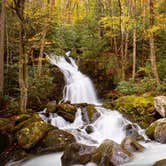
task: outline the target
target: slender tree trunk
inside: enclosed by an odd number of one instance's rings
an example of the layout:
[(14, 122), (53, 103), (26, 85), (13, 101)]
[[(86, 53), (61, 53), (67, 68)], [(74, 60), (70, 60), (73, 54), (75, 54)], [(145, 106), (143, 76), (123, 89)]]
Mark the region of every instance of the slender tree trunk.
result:
[(2, 8), (1, 6), (1, 11), (0, 26), (1, 29), (0, 30), (0, 93), (3, 94), (4, 86), (4, 41), (5, 25), (5, 6), (6, 0), (2, 0), (1, 4)]
[[(156, 59), (155, 50), (154, 37), (154, 33), (152, 30), (150, 33), (149, 43), (150, 45), (150, 59), (151, 63), (152, 71), (153, 74), (155, 79), (156, 79), (157, 84), (160, 84), (160, 81), (157, 68)], [(154, 7), (153, 0), (148, 1), (151, 3), (149, 3), (150, 7), (150, 29), (152, 29), (154, 24)]]
[(45, 26), (43, 32), (41, 42), (40, 48), (40, 52), (38, 62), (38, 76), (40, 76), (42, 71), (42, 60), (44, 52), (45, 42), (46, 36), (48, 32), (49, 28), (49, 25), (51, 20), (53, 8), (55, 5), (55, 1), (53, 0), (51, 0), (49, 6), (49, 16), (48, 21)]
[(21, 20), (20, 22), (20, 27), (19, 42), (20, 40), (19, 47), (19, 79), (20, 95), (20, 110), (21, 112), (25, 112), (26, 111), (27, 99), (28, 95), (27, 97), (27, 87), (28, 89), (27, 81), (28, 77), (27, 70), (27, 55), (25, 53), (25, 44), (24, 37), (25, 33), (24, 24)]
[(14, 1), (15, 5), (14, 7), (17, 15), (19, 19), (20, 30), (19, 33), (19, 79), (20, 97), (20, 112), (26, 112), (27, 101), (28, 97), (28, 92), (27, 94), (28, 88), (28, 65), (27, 67), (28, 60), (28, 56), (25, 52), (25, 44), (26, 36), (25, 29), (25, 25), (24, 10), (25, 0), (22, 0), (18, 1)]
[(125, 63), (124, 52), (124, 31), (123, 18), (122, 18), (124, 14), (123, 12), (123, 8), (122, 5), (121, 0), (118, 0), (120, 11), (120, 23), (121, 37), (121, 44), (120, 48), (121, 60), (121, 80), (125, 80), (125, 65), (126, 61)]
[(133, 37), (133, 59), (132, 74), (132, 78), (135, 79), (136, 69), (136, 0), (133, 0), (133, 8), (134, 22)]

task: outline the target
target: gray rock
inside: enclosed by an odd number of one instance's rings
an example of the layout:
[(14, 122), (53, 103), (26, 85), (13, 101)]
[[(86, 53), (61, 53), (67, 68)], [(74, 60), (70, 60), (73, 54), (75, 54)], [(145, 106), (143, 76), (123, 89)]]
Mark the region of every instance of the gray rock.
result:
[(156, 109), (156, 110), (162, 117), (166, 117), (166, 96), (158, 96), (154, 98), (154, 105)]

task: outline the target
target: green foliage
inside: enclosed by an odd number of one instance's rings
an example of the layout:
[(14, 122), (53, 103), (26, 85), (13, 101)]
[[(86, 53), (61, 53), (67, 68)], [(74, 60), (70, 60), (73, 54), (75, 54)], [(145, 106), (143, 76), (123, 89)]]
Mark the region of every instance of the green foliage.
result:
[(29, 92), (28, 90), (29, 101), (28, 103), (30, 108), (40, 109), (44, 106), (47, 101), (47, 97), (49, 93), (50, 95), (53, 85), (53, 76), (52, 78), (49, 74), (49, 68), (46, 67), (46, 65), (44, 69), (43, 67), (43, 72), (41, 76), (35, 77), (34, 78), (33, 73), (35, 69), (31, 68), (29, 80)]
[(126, 95), (134, 94), (135, 92), (135, 88), (132, 80), (128, 80), (130, 81), (123, 81), (119, 82), (117, 88), (116, 89), (122, 93)]
[(165, 87), (165, 83), (163, 82), (162, 81), (160, 85), (157, 85), (156, 80), (150, 77), (144, 77), (143, 79), (139, 80), (136, 82), (135, 82), (131, 79), (128, 81), (122, 81), (118, 83), (117, 90), (124, 94), (125, 95), (130, 95), (136, 93), (138, 94), (143, 93), (150, 92), (157, 93), (165, 90), (166, 89)]

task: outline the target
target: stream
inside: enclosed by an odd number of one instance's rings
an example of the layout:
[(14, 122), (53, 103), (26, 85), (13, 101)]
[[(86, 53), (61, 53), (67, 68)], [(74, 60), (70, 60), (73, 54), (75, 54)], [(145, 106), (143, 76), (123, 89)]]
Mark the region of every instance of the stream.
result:
[[(59, 128), (67, 131), (74, 135), (77, 141), (77, 142), (88, 145), (93, 146), (91, 145), (99, 146), (102, 142), (102, 141), (106, 139), (110, 139), (120, 144), (126, 136), (126, 129), (125, 131), (126, 126), (132, 123), (121, 115), (118, 111), (114, 110), (110, 110), (102, 107), (102, 103), (97, 97), (95, 89), (92, 82), (90, 78), (80, 72), (74, 60), (70, 57), (68, 52), (66, 59), (64, 56), (60, 56), (52, 55), (48, 56), (50, 63), (58, 67), (64, 75), (65, 82), (65, 86), (63, 92), (63, 98), (61, 102), (69, 101), (73, 104), (83, 103), (94, 104), (100, 116), (96, 121), (91, 124), (93, 131), (92, 133), (88, 134), (85, 129), (86, 127), (83, 120), (82, 121), (82, 116), (80, 108), (78, 108), (74, 122), (70, 123), (65, 120), (60, 116), (56, 114), (50, 114), (50, 116), (46, 118), (44, 115), (40, 114), (44, 121), (49, 121), (53, 125)], [(159, 160), (166, 158), (166, 145), (153, 142), (146, 143), (147, 137), (143, 129), (142, 129), (136, 124), (134, 124), (135, 128), (140, 135), (144, 138), (145, 142), (139, 142), (146, 147), (145, 151), (140, 153), (135, 153), (134, 158), (131, 162), (125, 164), (122, 166), (150, 166)], [(26, 162), (21, 166), (61, 166), (61, 159), (62, 153), (56, 153), (37, 157)], [(85, 166), (93, 166), (96, 164), (89, 163)]]

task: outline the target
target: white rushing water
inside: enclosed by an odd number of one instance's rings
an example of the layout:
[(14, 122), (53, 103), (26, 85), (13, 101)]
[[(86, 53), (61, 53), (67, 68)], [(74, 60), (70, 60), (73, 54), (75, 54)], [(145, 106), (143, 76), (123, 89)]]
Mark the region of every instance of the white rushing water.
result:
[(96, 95), (95, 90), (91, 81), (87, 76), (81, 73), (78, 69), (78, 67), (75, 62), (71, 57), (68, 57), (68, 60), (69, 61), (67, 61), (65, 57), (63, 56), (57, 56), (53, 54), (49, 56), (48, 57), (49, 61), (54, 65), (56, 65), (62, 72), (64, 74), (65, 82), (66, 83), (64, 88), (63, 95), (63, 101), (69, 101), (72, 103), (86, 103), (99, 104), (99, 102), (97, 99)]
[[(49, 120), (52, 125), (56, 126), (61, 129), (65, 130), (73, 134), (78, 142), (89, 145), (94, 145), (98, 146), (103, 140), (108, 139), (114, 140), (115, 142), (120, 143), (126, 137), (126, 133), (125, 126), (132, 123), (123, 117), (119, 112), (106, 109), (100, 106), (99, 100), (97, 99), (95, 90), (91, 81), (87, 76), (81, 73), (78, 69), (78, 67), (73, 59), (69, 55), (67, 52), (68, 60), (63, 56), (58, 56), (52, 55), (48, 56), (49, 61), (54, 65), (56, 65), (61, 70), (64, 75), (66, 85), (65, 85), (63, 93), (63, 101), (69, 101), (72, 103), (84, 103), (97, 104), (96, 108), (100, 115), (100, 116), (94, 123), (90, 124), (93, 128), (93, 132), (89, 134), (86, 131), (86, 127), (87, 127), (82, 119), (81, 109), (79, 107), (78, 109), (75, 120), (72, 124), (68, 122), (61, 117), (56, 114), (50, 114)], [(166, 153), (166, 145), (163, 145), (155, 143), (141, 143), (148, 148), (142, 153), (137, 153), (133, 161), (124, 165), (125, 166), (151, 166), (154, 162), (158, 160), (163, 159)], [(39, 166), (42, 162), (42, 166), (61, 166), (60, 157), (63, 154), (50, 154), (52, 155), (47, 155), (39, 157), (25, 163), (23, 166)], [(136, 129), (146, 140), (147, 138), (143, 130), (136, 124)], [(90, 163), (86, 166), (93, 166), (95, 165)], [(43, 117), (44, 121), (49, 119), (46, 119)]]

